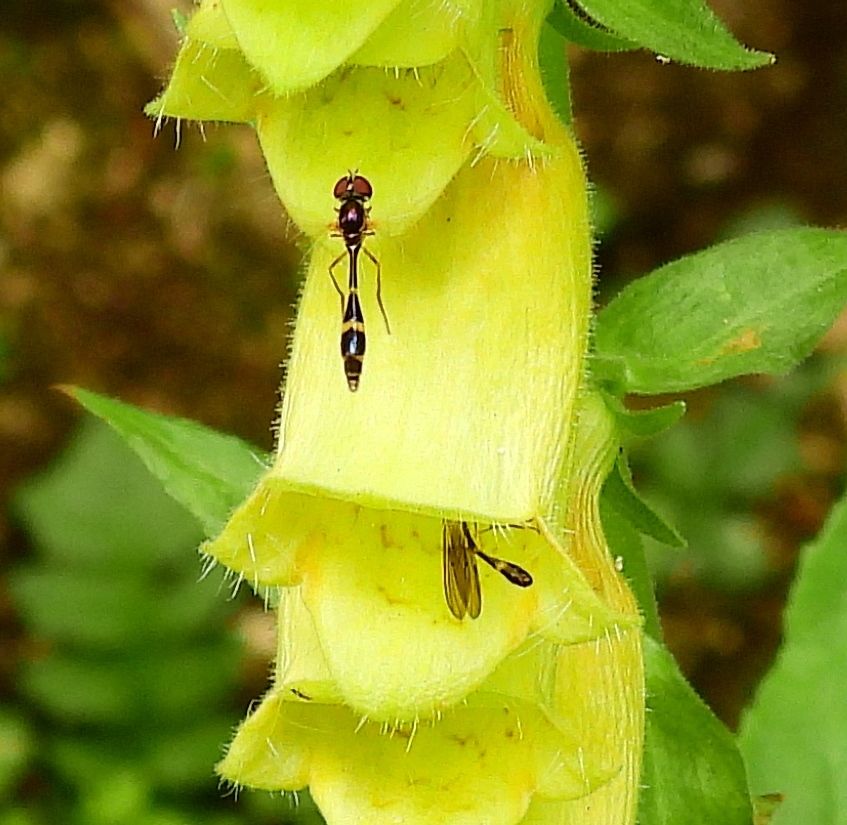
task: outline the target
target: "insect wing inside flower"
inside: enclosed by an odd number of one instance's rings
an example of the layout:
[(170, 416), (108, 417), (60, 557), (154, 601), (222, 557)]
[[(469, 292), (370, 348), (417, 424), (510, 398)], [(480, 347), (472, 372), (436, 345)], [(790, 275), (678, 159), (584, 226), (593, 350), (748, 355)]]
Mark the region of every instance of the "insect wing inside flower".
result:
[(465, 523), (445, 521), (442, 528), (442, 549), (444, 594), (451, 613), (460, 621), (466, 615), (476, 619), (481, 613), (481, 590), (473, 545), (469, 541), (466, 534), (467, 528)]

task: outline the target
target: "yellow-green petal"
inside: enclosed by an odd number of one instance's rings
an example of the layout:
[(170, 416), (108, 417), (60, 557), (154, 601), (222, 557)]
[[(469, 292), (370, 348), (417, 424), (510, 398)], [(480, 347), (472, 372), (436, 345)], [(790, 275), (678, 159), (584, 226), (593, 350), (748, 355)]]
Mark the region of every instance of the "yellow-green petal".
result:
[(329, 75), (359, 48), (398, 4), (400, 0), (370, 0), (364, 3), (342, 2), (330, 0), (221, 0), (226, 15), (248, 62), (262, 74), (275, 94), (283, 96), (314, 85)]
[[(643, 662), (640, 629), (620, 623), (593, 643), (563, 647), (557, 657), (550, 709), (553, 718), (568, 723), (580, 742), (593, 751), (618, 756), (623, 769), (608, 783), (585, 798), (564, 804), (557, 813), (556, 825), (630, 825), (635, 821), (643, 745), (645, 704)], [(573, 472), (563, 475), (558, 495), (564, 512), (568, 512), (572, 539), (568, 551), (581, 570), (589, 574), (594, 588), (608, 604), (627, 616), (639, 615), (635, 599), (609, 551), (599, 514), (599, 492), (617, 454), (616, 425), (610, 412), (599, 397), (588, 392), (581, 397), (577, 431), (572, 450)], [(528, 820), (540, 823), (549, 820)]]
[[(315, 248), (303, 293), (281, 413), (279, 451), (271, 474), (293, 487), (378, 508), (395, 507), (489, 523), (523, 523), (548, 512), (572, 420), (574, 400), (582, 372), (591, 290), (590, 252), (583, 176), (573, 144), (559, 148), (561, 156), (537, 168), (487, 161), (463, 170), (414, 230), (401, 238), (371, 237), (365, 242), (382, 263), (382, 297), (393, 329), (388, 335), (376, 304), (375, 268), (363, 259), (360, 291), (368, 333), (368, 350), (358, 393), (348, 391), (339, 354), (340, 306), (327, 270), (340, 245)], [(375, 188), (372, 215), (378, 222), (381, 192)]]
[(464, 44), (464, 50), (478, 80), (475, 87), (477, 114), (472, 125), (472, 136), (485, 154), (495, 157), (528, 160), (547, 157), (555, 152), (555, 147), (546, 141), (543, 121), (548, 115), (538, 116), (546, 108), (538, 104), (546, 98), (538, 73), (537, 54), (538, 30), (544, 15), (544, 4), (538, 4), (531, 15), (508, 13), (507, 3), (489, 2), (484, 4), (484, 15), (479, 25), (468, 29)]
[(477, 707), (472, 705), (452, 711), (436, 724), (388, 728), (362, 722), (344, 708), (283, 700), (271, 694), (242, 725), (218, 771), (226, 780), (254, 787), (295, 790), (308, 783), (312, 795), (328, 822), (367, 822), (372, 825), (402, 822), (406, 825), (431, 825), (434, 816), (457, 825), (515, 825), (523, 818), (533, 794), (553, 789), (564, 798), (581, 797), (608, 781), (613, 771), (586, 764), (578, 752), (562, 748), (562, 737), (537, 709), (506, 700)]
[(467, 132), (474, 115), (474, 78), (462, 54), (457, 54), (436, 66), (396, 73), (374, 68), (348, 68), (305, 94), (268, 101), (257, 121), (257, 131), (276, 190), (294, 222), (308, 235), (328, 238), (337, 205), (332, 193), (336, 180), (352, 169), (366, 176), (374, 187), (376, 208), (372, 216), (380, 233), (396, 234), (403, 231), (420, 218), (443, 191), (473, 149)]
[[(307, 694), (309, 685), (321, 689), (320, 679), (309, 680), (308, 657), (321, 658), (317, 635), (296, 626), (309, 612), (293, 590), (282, 604), (280, 651), (274, 688), (259, 708), (242, 725), (218, 771), (230, 781), (262, 788), (293, 790), (308, 785), (328, 821), (429, 823), (434, 811), (453, 822), (501, 822), (510, 825), (630, 825), (634, 822), (643, 734), (644, 696), (639, 630), (632, 622), (609, 628), (592, 641), (567, 646), (533, 640), (507, 658), (467, 700), (428, 725), (415, 719), (404, 725), (378, 726), (341, 707), (317, 703), (333, 699)], [(572, 551), (610, 605), (625, 615), (638, 616), (634, 600), (607, 550), (597, 507), (600, 486), (615, 454), (614, 425), (598, 398), (585, 394), (580, 403), (580, 425), (571, 451), (577, 470), (571, 478), (564, 472), (559, 489), (561, 512), (571, 514)], [(361, 667), (382, 673), (390, 658), (376, 648), (372, 658), (362, 655)], [(416, 635), (406, 640), (405, 656), (424, 655)]]
[(190, 39), (220, 48), (229, 49), (238, 49), (238, 41), (223, 10), (221, 0), (202, 0), (198, 8), (190, 18), (187, 25), (186, 33)]
[(254, 119), (258, 102), (262, 95), (262, 82), (260, 77), (252, 70), (238, 51), (221, 48), (188, 37), (181, 46), (170, 80), (161, 95), (145, 107), (146, 114), (156, 118), (169, 117), (196, 120), (213, 120), (235, 122), (248, 122)]
[(200, 550), (235, 572), (257, 590), (262, 586), (294, 586), (302, 581), (303, 572), (301, 560), (318, 554), (328, 541), (327, 527), (343, 536), (354, 521), (355, 509), (343, 502), (293, 492), (276, 483), (263, 480), (247, 500), (235, 511), (222, 532), (213, 542), (205, 542)]
[(468, 0), (446, 3), (441, 0), (402, 0), (358, 50), (350, 56), (349, 62), (357, 65), (391, 67), (422, 67), (443, 60), (461, 44), (465, 28), (473, 25), (479, 17), (483, 0)]
[[(283, 593), (280, 609), (281, 632), (278, 672), (286, 684), (323, 699), (337, 696), (357, 712), (381, 720), (429, 718), (456, 703), (481, 684), (508, 654), (535, 635), (567, 645), (602, 636), (618, 625), (633, 625), (633, 618), (610, 608), (595, 592), (555, 538), (544, 529), (525, 528), (480, 533), (479, 546), (490, 555), (517, 563), (532, 573), (534, 585), (519, 589), (480, 562), (484, 612), (478, 620), (457, 621), (447, 609), (441, 581), (441, 519), (411, 513), (371, 510), (347, 503), (285, 492), (277, 481), (266, 480), (236, 513), (220, 537), (202, 548), (255, 586), (299, 585), (295, 593)], [(403, 655), (408, 639), (415, 639), (416, 657)]]

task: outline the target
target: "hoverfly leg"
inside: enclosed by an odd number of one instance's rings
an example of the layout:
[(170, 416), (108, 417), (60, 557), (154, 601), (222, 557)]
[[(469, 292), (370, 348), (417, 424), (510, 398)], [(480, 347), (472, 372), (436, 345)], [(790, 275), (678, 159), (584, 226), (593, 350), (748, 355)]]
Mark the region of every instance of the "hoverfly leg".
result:
[(339, 295), (341, 302), (341, 311), (344, 312), (345, 295), (335, 277), (333, 270), (347, 255), (347, 253), (343, 252), (329, 265), (328, 272), (335, 288)]
[(366, 248), (362, 246), (362, 250), (376, 267), (376, 294), (377, 300), (385, 325), (388, 334), (391, 334), (390, 326), (386, 311), (382, 300), (381, 287), (381, 265), (378, 259)]
[(530, 573), (518, 565), (495, 557), (490, 556), (477, 548), (474, 553), (511, 583), (519, 587), (524, 588), (531, 586), (533, 583), (533, 579)]

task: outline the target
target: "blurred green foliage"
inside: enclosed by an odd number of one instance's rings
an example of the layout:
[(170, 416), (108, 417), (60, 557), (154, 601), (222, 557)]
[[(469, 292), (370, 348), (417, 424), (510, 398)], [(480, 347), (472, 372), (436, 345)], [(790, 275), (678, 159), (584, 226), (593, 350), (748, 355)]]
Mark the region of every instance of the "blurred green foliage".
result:
[(32, 757), (34, 748), (32, 733), (27, 723), (10, 708), (0, 708), (0, 799), (5, 798), (15, 786), (20, 779), (29, 761)]
[(675, 426), (648, 442), (635, 444), (630, 453), (639, 492), (682, 533), (688, 543), (687, 549), (668, 551), (668, 544), (645, 535), (646, 550), (656, 585), (661, 590), (677, 573), (722, 591), (742, 591), (760, 586), (771, 571), (766, 551), (773, 540), (760, 513), (768, 506), (774, 507), (780, 482), (803, 472), (799, 428), (810, 399), (826, 392), (842, 365), (840, 359), (817, 356), (784, 378), (728, 383)]
[(0, 382), (6, 381), (11, 371), (11, 347), (8, 339), (3, 329), (0, 329)]
[(106, 426), (88, 419), (68, 448), (46, 473), (28, 483), (15, 497), (14, 510), (34, 541), (35, 556), (11, 574), (10, 589), (26, 631), (25, 655), (19, 669), (17, 706), (0, 709), (0, 825), (59, 822), (83, 825), (160, 825), (307, 822), (319, 821), (307, 799), (298, 809), (291, 800), (250, 793), (237, 809), (224, 796), (211, 771), (243, 710), (233, 701), (243, 657), (237, 636), (227, 628), (239, 603), (230, 599), (230, 587), (218, 570), (199, 582), (200, 564), (195, 549), (202, 535), (198, 522), (168, 496), (121, 439)]

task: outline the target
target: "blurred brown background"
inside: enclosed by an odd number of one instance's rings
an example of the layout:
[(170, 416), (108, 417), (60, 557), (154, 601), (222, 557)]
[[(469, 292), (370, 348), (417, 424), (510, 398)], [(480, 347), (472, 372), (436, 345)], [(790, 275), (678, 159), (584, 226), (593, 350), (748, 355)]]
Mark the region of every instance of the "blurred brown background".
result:
[[(141, 107), (158, 92), (178, 42), (168, 11), (175, 0), (45, 0), (37, 5), (6, 2), (0, 12), (0, 478), (4, 496), (23, 479), (51, 462), (80, 414), (50, 386), (58, 382), (79, 384), (146, 407), (191, 417), (270, 448), (272, 420), (297, 288), (300, 253), (282, 215), (250, 128), (184, 125), (178, 150), (172, 125), (155, 138)], [(742, 229), (796, 223), (847, 225), (847, 7), (842, 0), (712, 0), (712, 6), (742, 42), (778, 54), (776, 67), (745, 74), (721, 74), (660, 63), (645, 52), (611, 56), (572, 51), (574, 109), (589, 169), (596, 186), (601, 301), (629, 278)], [(796, 435), (806, 446), (807, 463), (760, 504), (756, 516), (778, 540), (766, 584), (742, 599), (677, 573), (664, 590), (665, 623), (670, 643), (698, 687), (731, 724), (778, 641), (780, 608), (799, 544), (816, 533), (841, 484), (845, 389), (835, 380), (804, 411)], [(5, 515), (0, 518), (0, 561), (5, 567), (27, 554), (27, 540)], [(16, 634), (16, 617), (0, 580), (0, 621), (6, 634)], [(837, 327), (826, 341), (827, 352), (843, 353), (847, 332)], [(712, 403), (712, 392), (690, 398), (694, 417)], [(0, 690), (9, 687), (13, 662), (0, 664)]]

